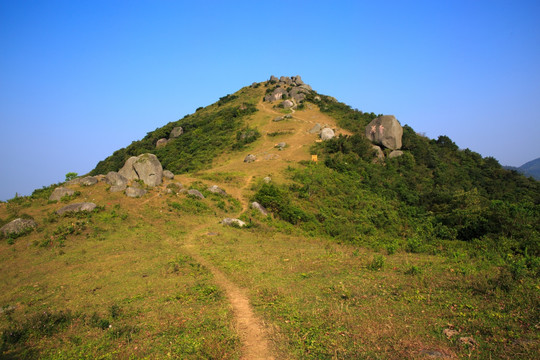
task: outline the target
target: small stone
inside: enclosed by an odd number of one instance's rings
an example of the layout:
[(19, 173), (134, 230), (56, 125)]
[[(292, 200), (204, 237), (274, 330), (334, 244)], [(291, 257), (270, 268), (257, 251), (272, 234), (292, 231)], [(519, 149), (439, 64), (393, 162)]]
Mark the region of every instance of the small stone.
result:
[(174, 175), (171, 171), (167, 170), (164, 170), (163, 173), (163, 177), (164, 177), (168, 179), (174, 179)]
[(168, 139), (164, 138), (159, 139), (156, 143), (156, 148), (160, 148), (165, 146), (168, 142)]
[(256, 156), (252, 154), (249, 154), (245, 157), (244, 162), (249, 163), (254, 162), (256, 160)]
[(444, 335), (449, 339), (458, 334), (459, 332), (453, 329), (444, 329), (443, 332)]
[(169, 138), (171, 139), (176, 138), (183, 134), (183, 132), (184, 132), (182, 127), (179, 126), (174, 128), (173, 129), (170, 134)]
[(268, 177), (263, 178), (263, 181), (266, 183), (270, 183), (272, 181), (271, 177), (267, 176)]
[(294, 106), (294, 103), (293, 102), (289, 100), (286, 100), (284, 101), (279, 105), (284, 108), (286, 108), (284, 109), (290, 108)]
[(17, 218), (0, 228), (0, 232), (4, 234), (4, 236), (8, 236), (12, 234), (18, 235), (29, 229), (34, 228), (38, 225), (34, 220), (28, 219)]
[(268, 215), (268, 211), (266, 210), (264, 206), (257, 202), (252, 202), (251, 204), (251, 208), (258, 210), (262, 215), (266, 216)]
[(311, 134), (315, 134), (320, 132), (322, 128), (321, 124), (317, 123), (315, 126), (308, 131)]
[(212, 185), (212, 186), (208, 188), (208, 192), (209, 191), (216, 194), (223, 195), (227, 195), (225, 191), (216, 185)]
[(94, 185), (99, 182), (98, 181), (96, 177), (90, 176), (86, 176), (88, 177), (85, 177), (80, 180), (80, 184), (86, 186), (90, 186)]
[(330, 128), (324, 128), (321, 132), (320, 136), (323, 141), (327, 140), (332, 139), (335, 135), (334, 131)]
[(203, 194), (199, 191), (195, 189), (190, 189), (187, 191), (188, 195), (189, 195), (202, 199), (204, 199), (205, 198)]
[(387, 156), (390, 158), (394, 158), (402, 156), (404, 154), (403, 151), (399, 150), (394, 150)]
[(468, 337), (461, 337), (459, 338), (459, 342), (462, 344), (472, 346), (474, 347), (478, 345), (476, 341), (472, 336)]

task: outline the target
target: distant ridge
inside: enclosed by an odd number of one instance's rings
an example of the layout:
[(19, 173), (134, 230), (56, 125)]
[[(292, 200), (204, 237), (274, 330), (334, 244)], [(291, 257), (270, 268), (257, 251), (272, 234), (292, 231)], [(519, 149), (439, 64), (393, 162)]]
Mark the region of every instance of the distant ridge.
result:
[(540, 158), (538, 158), (521, 165), (520, 167), (504, 166), (505, 169), (511, 170), (515, 170), (523, 174), (524, 175), (532, 177), (537, 180), (540, 180)]

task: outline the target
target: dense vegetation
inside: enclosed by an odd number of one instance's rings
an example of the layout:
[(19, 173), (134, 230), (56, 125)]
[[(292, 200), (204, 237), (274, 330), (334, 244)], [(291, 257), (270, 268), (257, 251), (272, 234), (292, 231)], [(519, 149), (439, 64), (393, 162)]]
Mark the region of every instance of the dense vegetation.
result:
[(470, 254), (489, 257), (511, 268), (516, 278), (526, 274), (536, 276), (540, 274), (540, 187), (537, 181), (504, 169), (494, 158), (484, 158), (468, 149), (461, 150), (445, 135), (433, 141), (415, 133), (411, 127), (404, 126), (403, 144), (404, 156), (386, 160), (384, 164), (374, 163), (371, 145), (362, 134), (365, 127), (375, 116), (351, 108), (323, 95), (319, 103), (321, 110), (336, 118), (340, 125), (354, 132), (354, 136), (341, 136), (317, 145), (313, 149), (323, 160), (324, 165), (305, 164), (301, 169), (290, 169), (290, 178), (294, 181), (292, 185), (280, 187), (263, 185), (254, 198), (271, 209), (283, 219), (293, 224), (300, 224), (308, 231), (326, 234), (341, 241), (372, 246), (393, 252), (400, 248), (411, 252), (450, 253), (458, 248), (465, 248)]
[[(96, 168), (92, 171), (90, 175), (105, 174), (111, 171), (118, 171), (129, 157), (151, 152), (157, 156), (164, 168), (178, 174), (198, 170), (209, 167), (215, 157), (227, 150), (242, 148), (247, 142), (255, 140), (258, 134), (255, 130), (247, 136), (236, 135), (238, 131), (244, 126), (245, 118), (257, 110), (252, 103), (243, 103), (238, 105), (233, 102), (239, 96), (229, 95), (217, 101), (217, 106), (213, 106), (205, 111), (198, 111), (175, 122), (170, 123), (147, 134), (142, 140), (134, 142), (130, 145), (115, 152), (110, 156), (97, 164)], [(175, 126), (181, 126), (185, 133), (177, 138), (170, 140), (165, 147), (156, 148), (156, 142), (162, 138), (168, 138)]]

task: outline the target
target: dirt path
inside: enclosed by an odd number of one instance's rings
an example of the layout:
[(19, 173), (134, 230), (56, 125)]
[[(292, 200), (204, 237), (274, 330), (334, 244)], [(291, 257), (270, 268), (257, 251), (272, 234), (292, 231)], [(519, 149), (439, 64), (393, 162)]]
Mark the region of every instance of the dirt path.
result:
[[(195, 235), (194, 235), (186, 241), (185, 248), (190, 255), (198, 262), (207, 268), (213, 274), (215, 283), (224, 290), (227, 298), (232, 306), (235, 318), (236, 326), (237, 331), (242, 343), (242, 352), (241, 359), (250, 360), (275, 360), (269, 349), (269, 343), (266, 337), (265, 329), (260, 320), (255, 315), (249, 302), (248, 298), (243, 290), (232, 282), (217, 268), (201, 256), (193, 242)], [(205, 227), (201, 227), (202, 231), (196, 231), (195, 234), (201, 234)]]

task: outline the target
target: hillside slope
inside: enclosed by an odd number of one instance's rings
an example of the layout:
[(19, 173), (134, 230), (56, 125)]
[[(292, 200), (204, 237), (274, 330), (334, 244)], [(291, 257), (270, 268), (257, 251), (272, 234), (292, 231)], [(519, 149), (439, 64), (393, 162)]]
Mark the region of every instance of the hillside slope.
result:
[[(378, 115), (352, 109), (330, 97), (308, 90), (295, 100), (296, 109), (284, 109), (267, 97), (291, 86), (276, 79), (243, 88), (205, 108), (153, 131), (97, 164), (92, 176), (119, 170), (130, 156), (153, 152), (174, 175), (139, 198), (128, 198), (102, 181), (95, 184), (64, 183), (77, 192), (58, 201), (48, 200), (56, 184), (0, 204), (0, 226), (16, 218), (35, 219), (38, 227), (19, 236), (6, 235), (0, 244), (0, 307), (1, 353), (3, 358), (136, 358), (229, 359), (436, 358), (447, 359), (534, 358), (539, 351), (540, 290), (540, 183), (504, 169), (495, 161), (468, 150), (460, 150), (447, 136), (429, 140), (404, 125), (402, 155), (390, 159), (390, 149), (384, 149), (384, 159), (376, 158), (364, 128)], [(66, 205), (84, 201), (98, 204), (93, 212), (58, 215), (56, 211)], [(334, 129), (338, 136), (320, 143), (317, 132), (309, 132), (317, 123)], [(220, 221), (226, 217), (243, 219), (247, 227), (223, 226)], [(272, 213), (267, 217), (249, 206), (255, 200)], [(203, 198), (190, 195), (181, 188), (201, 191)], [(169, 136), (180, 125), (184, 133), (177, 137)], [(211, 185), (218, 185), (225, 193), (211, 193)], [(249, 153), (257, 156), (254, 162), (243, 162)], [(159, 139), (169, 139), (164, 146), (156, 146)]]

